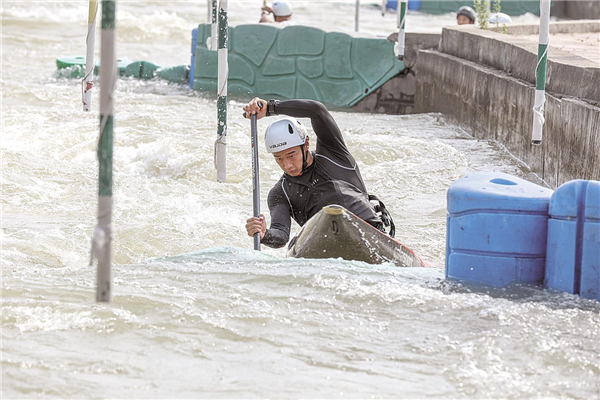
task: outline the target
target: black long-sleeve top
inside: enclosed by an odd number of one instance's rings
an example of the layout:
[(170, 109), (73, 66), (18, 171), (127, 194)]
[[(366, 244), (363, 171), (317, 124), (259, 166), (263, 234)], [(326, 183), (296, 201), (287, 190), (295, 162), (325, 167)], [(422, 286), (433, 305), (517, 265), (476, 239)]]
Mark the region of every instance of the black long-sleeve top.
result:
[(312, 127), (317, 137), (316, 150), (313, 154), (313, 163), (299, 176), (293, 177), (285, 173), (269, 192), (268, 203), (272, 223), (260, 243), (276, 248), (284, 246), (289, 241), (291, 222), (291, 217), (301, 226), (326, 205), (335, 204), (341, 205), (375, 227), (381, 226), (382, 222), (368, 198), (368, 194), (356, 162), (346, 146), (341, 131), (324, 105), (313, 100), (291, 100), (279, 102), (274, 113), (299, 118), (307, 117), (311, 119)]

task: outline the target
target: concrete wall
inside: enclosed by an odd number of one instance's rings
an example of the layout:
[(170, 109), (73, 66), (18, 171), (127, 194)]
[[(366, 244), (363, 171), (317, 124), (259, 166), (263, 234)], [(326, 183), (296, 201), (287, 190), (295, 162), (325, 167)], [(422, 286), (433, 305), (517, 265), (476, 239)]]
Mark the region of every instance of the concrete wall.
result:
[[(405, 56), (403, 61), (406, 67), (401, 73), (388, 81), (382, 86), (362, 100), (352, 108), (353, 111), (362, 112), (375, 112), (395, 114), (410, 114), (414, 112), (414, 106), (416, 82), (416, 66), (419, 51), (423, 49), (430, 49), (437, 48), (440, 40), (441, 34), (417, 33), (406, 33), (405, 40)], [(389, 41), (396, 42), (398, 33), (396, 32), (387, 37)]]
[(546, 94), (546, 123), (544, 127), (544, 138), (542, 146), (531, 146), (532, 112), (535, 90), (534, 85), (516, 78), (501, 70), (433, 50), (423, 50), (418, 55), (415, 112), (442, 112), (472, 133), (476, 138), (493, 139), (505, 145), (512, 154), (527, 164), (553, 188), (567, 181), (575, 179), (589, 179), (600, 180), (600, 108), (575, 98), (559, 97)]
[[(535, 73), (537, 61), (537, 43), (510, 35), (505, 35), (490, 31), (481, 30), (471, 26), (444, 27), (439, 51), (504, 71), (514, 77), (530, 83), (535, 83)], [(581, 98), (596, 104), (600, 104), (600, 70), (597, 63), (561, 50), (552, 46), (551, 40), (549, 51), (549, 57), (547, 69), (547, 91), (559, 94)], [(579, 21), (577, 22), (555, 23), (551, 24), (551, 33), (600, 32), (600, 21)], [(526, 26), (513, 26), (511, 33), (523, 35), (538, 34), (538, 28), (531, 25)]]
[(561, 18), (565, 18), (577, 20), (582, 19), (600, 19), (600, 2), (597, 0), (588, 1), (576, 0), (554, 0), (554, 4), (552, 8), (551, 15)]

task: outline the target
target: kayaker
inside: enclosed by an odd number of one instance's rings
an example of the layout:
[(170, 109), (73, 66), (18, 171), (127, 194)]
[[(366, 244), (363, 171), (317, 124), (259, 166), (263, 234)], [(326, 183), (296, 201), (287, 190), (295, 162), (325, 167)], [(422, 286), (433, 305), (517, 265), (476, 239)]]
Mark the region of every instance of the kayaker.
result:
[[(275, 1), (271, 7), (264, 5), (262, 8), (262, 14), (259, 23), (277, 23), (283, 26), (296, 25), (292, 20), (292, 8), (291, 4), (287, 1)], [(270, 16), (272, 13), (273, 17)]]
[[(259, 98), (255, 98), (243, 108), (246, 118), (255, 113), (259, 119), (280, 114), (290, 116), (277, 120), (268, 126), (265, 136), (265, 144), (268, 152), (272, 154), (284, 174), (269, 192), (268, 203), (271, 219), (271, 226), (267, 229), (265, 216), (248, 218), (246, 227), (249, 237), (259, 232), (262, 244), (276, 248), (284, 246), (289, 240), (292, 217), (301, 227), (325, 205), (335, 204), (340, 205), (383, 232), (388, 225), (393, 231), (393, 222), (383, 203), (375, 205), (369, 200), (380, 201), (374, 196), (369, 196), (357, 164), (346, 145), (341, 132), (332, 116), (322, 103), (310, 100), (265, 101)], [(317, 137), (316, 149), (313, 153), (309, 149), (309, 137), (306, 127), (296, 118), (310, 118), (312, 127)]]
[(464, 6), (459, 8), (457, 12), (457, 25), (471, 24), (475, 24), (476, 16), (475, 12), (471, 7), (467, 6)]

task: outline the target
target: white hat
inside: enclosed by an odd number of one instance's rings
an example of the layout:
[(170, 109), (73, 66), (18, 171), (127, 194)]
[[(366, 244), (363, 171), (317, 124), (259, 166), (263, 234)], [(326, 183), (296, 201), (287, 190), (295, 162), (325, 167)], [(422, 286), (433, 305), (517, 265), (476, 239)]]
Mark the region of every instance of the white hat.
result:
[(284, 1), (277, 1), (273, 3), (272, 8), (274, 15), (279, 17), (283, 17), (291, 15), (293, 10), (292, 11), (292, 6), (288, 1), (282, 0)]
[(296, 146), (300, 146), (305, 144), (308, 136), (306, 128), (298, 120), (291, 118), (283, 118), (272, 123), (267, 129), (265, 135), (265, 142), (266, 148), (269, 153), (279, 152)]

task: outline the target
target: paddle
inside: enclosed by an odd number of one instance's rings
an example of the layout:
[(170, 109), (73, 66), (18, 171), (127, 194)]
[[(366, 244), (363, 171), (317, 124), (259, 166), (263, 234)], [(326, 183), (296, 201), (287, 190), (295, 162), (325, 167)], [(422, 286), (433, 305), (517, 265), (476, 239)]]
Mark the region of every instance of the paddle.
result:
[[(260, 214), (260, 200), (259, 177), (258, 145), (257, 142), (257, 114), (251, 114), (251, 136), (252, 158), (252, 168), (253, 190), (253, 217), (259, 218)], [(260, 232), (258, 232), (253, 235), (254, 243), (254, 250), (260, 251)], [(264, 108), (262, 102), (258, 103), (260, 109)]]

